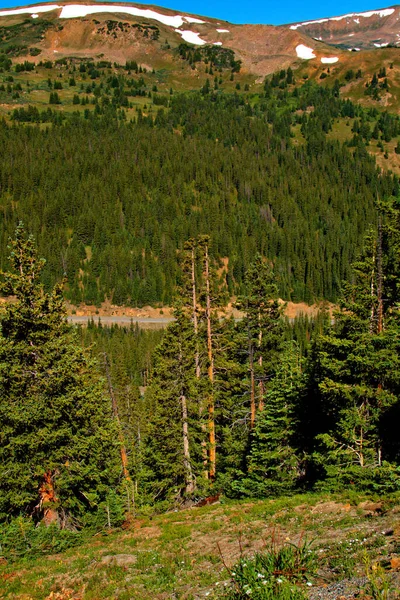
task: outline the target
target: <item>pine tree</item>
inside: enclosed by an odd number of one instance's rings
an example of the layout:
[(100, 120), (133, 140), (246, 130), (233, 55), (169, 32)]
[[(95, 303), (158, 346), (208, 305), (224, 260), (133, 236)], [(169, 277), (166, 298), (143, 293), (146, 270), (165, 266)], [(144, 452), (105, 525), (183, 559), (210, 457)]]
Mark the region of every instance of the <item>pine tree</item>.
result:
[(150, 500), (173, 500), (177, 502), (192, 495), (196, 488), (196, 479), (199, 474), (199, 461), (201, 454), (200, 443), (200, 427), (198, 421), (197, 383), (194, 366), (195, 345), (193, 340), (192, 325), (182, 311), (175, 310), (176, 321), (169, 326), (160, 345), (155, 352), (153, 370), (149, 387), (146, 395), (150, 410), (149, 418), (150, 422), (145, 441), (145, 453), (144, 488)]
[(246, 295), (240, 298), (236, 306), (245, 312), (243, 323), (244, 333), (247, 338), (247, 347), (250, 391), (250, 428), (254, 428), (257, 411), (261, 411), (264, 406), (264, 394), (268, 382), (273, 376), (282, 339), (283, 331), (281, 316), (282, 309), (278, 301), (278, 290), (275, 277), (271, 267), (265, 262), (261, 256), (257, 256), (254, 262), (247, 271), (245, 281), (247, 291)]
[(3, 292), (16, 300), (7, 303), (1, 318), (0, 343), (0, 420), (2, 424), (0, 435), (0, 520), (23, 513), (48, 523), (56, 522), (64, 527), (85, 519), (85, 513), (96, 510), (112, 488), (117, 485), (120, 468), (116, 431), (111, 416), (111, 406), (103, 391), (103, 384), (96, 374), (95, 364), (80, 346), (75, 333), (66, 321), (61, 286), (57, 284), (50, 293), (45, 293), (39, 280), (45, 261), (38, 259), (33, 237), (26, 238), (22, 224), (17, 227), (15, 240), (11, 244), (11, 272), (4, 273)]
[(299, 460), (296, 454), (295, 443), (296, 426), (295, 407), (303, 388), (303, 378), (301, 368), (300, 352), (298, 346), (295, 342), (288, 342), (286, 348), (280, 357), (279, 365), (275, 377), (269, 385), (265, 397), (265, 405), (263, 411), (258, 414), (255, 426), (251, 436), (247, 475), (243, 480), (236, 482), (234, 487), (242, 493), (254, 497), (262, 497), (286, 494), (293, 490), (299, 477)]
[(400, 389), (400, 325), (398, 305), (400, 299), (399, 272), (400, 251), (399, 224), (399, 211), (396, 202), (391, 201), (380, 206), (377, 232), (373, 232), (367, 237), (364, 254), (354, 266), (355, 282), (344, 286), (341, 311), (335, 314), (335, 323), (330, 332), (321, 338), (318, 344), (317, 358), (319, 365), (318, 384), (322, 405), (327, 418), (327, 429), (317, 437), (321, 445), (315, 457), (325, 471), (329, 482), (334, 482), (334, 486), (352, 483), (364, 487), (387, 485), (400, 486), (400, 480), (396, 477), (386, 458), (382, 424), (386, 414), (398, 405)]

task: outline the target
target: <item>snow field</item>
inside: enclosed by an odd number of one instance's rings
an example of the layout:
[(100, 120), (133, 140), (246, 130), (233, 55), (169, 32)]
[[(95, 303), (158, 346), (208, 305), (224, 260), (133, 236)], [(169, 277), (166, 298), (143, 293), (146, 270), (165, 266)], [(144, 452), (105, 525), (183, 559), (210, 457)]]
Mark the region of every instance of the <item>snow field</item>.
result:
[(314, 50), (302, 44), (301, 44), (296, 47), (296, 51), (298, 58), (304, 59), (305, 60), (309, 60), (317, 57), (314, 53)]
[(192, 44), (197, 45), (204, 45), (208, 43), (200, 38), (198, 33), (189, 30), (185, 30), (175, 29), (175, 32), (180, 34), (184, 40), (185, 41)]
[[(186, 42), (196, 45), (205, 45), (207, 42), (201, 39), (198, 33), (187, 30), (179, 30), (185, 24), (204, 24), (205, 21), (191, 16), (173, 15), (165, 15), (150, 9), (142, 9), (132, 6), (104, 4), (89, 5), (81, 4), (71, 4), (63, 6), (55, 5), (46, 5), (27, 7), (20, 9), (0, 11), (0, 17), (32, 13), (31, 18), (38, 18), (39, 13), (49, 12), (54, 10), (61, 9), (60, 18), (64, 19), (79, 18), (98, 13), (122, 13), (154, 20), (174, 28), (176, 32), (180, 34)], [(222, 45), (222, 42), (216, 42), (216, 45)], [(220, 30), (220, 32), (228, 32), (228, 30)], [(31, 13), (32, 9), (36, 12)]]
[(58, 5), (43, 5), (41, 6), (27, 7), (19, 9), (11, 10), (0, 11), (0, 17), (3, 17), (23, 14), (32, 13), (32, 9), (34, 11), (31, 18), (37, 18), (39, 13), (47, 12), (55, 10), (62, 7)]
[(339, 58), (337, 57), (324, 57), (320, 59), (322, 64), (333, 64), (339, 61)]
[[(386, 17), (391, 15), (395, 12), (395, 8), (389, 8), (387, 9), (370, 11), (361, 13), (351, 13), (338, 17), (325, 18), (323, 19), (305, 22), (293, 25), (289, 29), (296, 30), (300, 27), (312, 24), (318, 24), (327, 22), (332, 21), (339, 21), (348, 18), (360, 17), (367, 18), (377, 15), (381, 18)], [(355, 23), (359, 23), (359, 19), (354, 19)]]

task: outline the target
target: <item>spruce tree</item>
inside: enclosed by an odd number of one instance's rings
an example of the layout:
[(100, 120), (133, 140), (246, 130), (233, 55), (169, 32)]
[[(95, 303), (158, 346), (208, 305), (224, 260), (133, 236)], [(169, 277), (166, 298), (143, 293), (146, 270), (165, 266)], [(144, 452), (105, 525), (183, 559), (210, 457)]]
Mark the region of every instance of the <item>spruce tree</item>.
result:
[(278, 301), (278, 289), (275, 276), (271, 267), (259, 254), (246, 273), (245, 279), (246, 289), (246, 294), (239, 299), (237, 305), (245, 314), (243, 321), (243, 333), (247, 340), (243, 339), (243, 343), (247, 348), (247, 353), (249, 377), (250, 417), (250, 429), (255, 425), (257, 411), (263, 411), (265, 390), (273, 376), (276, 367), (283, 334), (283, 326), (281, 318), (282, 309)]
[(169, 326), (154, 356), (154, 365), (149, 386), (146, 395), (149, 413), (149, 424), (144, 445), (144, 463), (143, 478), (144, 492), (150, 502), (164, 500), (178, 502), (193, 495), (197, 486), (196, 479), (200, 476), (201, 450), (200, 442), (201, 436), (197, 394), (198, 386), (194, 365), (195, 348), (192, 325), (189, 320), (181, 310), (175, 310), (176, 321)]
[(357, 485), (364, 488), (374, 488), (384, 486), (400, 487), (400, 480), (387, 459), (384, 440), (385, 434), (382, 425), (386, 415), (399, 404), (400, 376), (399, 262), (400, 258), (399, 213), (397, 201), (389, 201), (379, 207), (378, 229), (367, 237), (364, 254), (354, 266), (354, 283), (345, 284), (339, 312), (335, 313), (335, 322), (330, 332), (320, 338), (317, 353), (318, 368), (316, 374), (323, 412), (326, 416), (325, 430), (317, 438), (321, 444), (315, 455), (316, 461), (325, 472), (329, 485)]
[(303, 379), (299, 349), (296, 342), (288, 342), (286, 348), (281, 354), (278, 368), (274, 378), (269, 385), (265, 397), (265, 405), (263, 410), (258, 414), (254, 430), (251, 435), (250, 450), (248, 461), (247, 476), (241, 481), (236, 482), (234, 487), (242, 493), (254, 497), (264, 497), (274, 495), (286, 494), (293, 490), (299, 476), (299, 460), (296, 454), (295, 443), (295, 438), (297, 426), (295, 414), (295, 408), (303, 387)]
[(103, 384), (97, 375), (95, 363), (79, 344), (75, 332), (67, 322), (63, 304), (61, 285), (56, 285), (50, 293), (44, 292), (40, 278), (45, 261), (38, 258), (33, 238), (25, 236), (21, 223), (11, 244), (10, 259), (12, 270), (3, 274), (2, 292), (14, 298), (5, 305), (0, 324), (0, 482), (0, 521), (22, 513), (49, 524), (55, 522), (63, 527), (85, 521), (86, 513), (95, 511), (117, 484), (120, 470), (116, 429), (112, 420), (110, 402), (103, 392)]

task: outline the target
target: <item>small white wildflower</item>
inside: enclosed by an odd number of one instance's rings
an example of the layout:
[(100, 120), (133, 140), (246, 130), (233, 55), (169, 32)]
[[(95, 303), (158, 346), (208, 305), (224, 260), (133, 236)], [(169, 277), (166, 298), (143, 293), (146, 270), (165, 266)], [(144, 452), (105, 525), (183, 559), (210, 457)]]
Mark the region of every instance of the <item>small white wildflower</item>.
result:
[(283, 580), (279, 578), (276, 580), (278, 582), (276, 583), (280, 583), (279, 584), (283, 582)]
[(232, 572), (232, 575), (235, 576), (237, 574), (234, 572)]
[(247, 591), (246, 589), (246, 594), (249, 595), (251, 595), (252, 591), (252, 590), (250, 587)]
[(258, 572), (257, 577), (262, 579), (266, 577), (261, 573), (259, 573)]
[(307, 586), (312, 587), (313, 584), (311, 582), (307, 582)]

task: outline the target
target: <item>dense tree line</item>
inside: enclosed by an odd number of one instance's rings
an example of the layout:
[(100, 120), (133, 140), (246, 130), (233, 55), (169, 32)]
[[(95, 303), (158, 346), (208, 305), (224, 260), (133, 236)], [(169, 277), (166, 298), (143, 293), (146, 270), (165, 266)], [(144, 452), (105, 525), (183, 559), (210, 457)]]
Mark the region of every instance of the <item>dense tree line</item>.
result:
[[(72, 115), (63, 123), (55, 119), (53, 110), (47, 113), (56, 124), (47, 128), (0, 125), (0, 141), (3, 153), (0, 175), (1, 196), (1, 261), (5, 261), (7, 240), (19, 218), (27, 218), (47, 262), (42, 277), (48, 289), (64, 272), (69, 280), (65, 295), (74, 302), (99, 303), (107, 296), (119, 304), (171, 303), (178, 277), (177, 250), (182, 249), (186, 239), (203, 234), (211, 235), (213, 258), (228, 259), (223, 282), (228, 295), (242, 291), (245, 273), (258, 252), (273, 263), (283, 298), (311, 301), (317, 298), (336, 299), (341, 281), (350, 277), (350, 266), (367, 228), (376, 218), (374, 199), (398, 193), (398, 179), (379, 172), (362, 143), (351, 150), (326, 138), (334, 119), (356, 108), (338, 98), (335, 91), (307, 84), (298, 90), (280, 90), (268, 98), (248, 98), (218, 93), (173, 95), (168, 110), (160, 109), (156, 115), (139, 112), (135, 122), (118, 122), (111, 105), (103, 116), (88, 108), (84, 116)], [(306, 141), (305, 145), (293, 145), (291, 126), (300, 121)], [(43, 120), (34, 109), (25, 112), (31, 120)], [(387, 128), (388, 118), (380, 118), (380, 128)], [(22, 109), (14, 115), (20, 119)]]
[[(211, 484), (230, 496), (266, 497), (312, 488), (331, 490), (348, 489), (378, 491), (394, 491), (400, 488), (399, 466), (400, 448), (396, 428), (400, 407), (400, 368), (399, 275), (400, 269), (399, 200), (392, 199), (379, 204), (378, 226), (366, 237), (363, 250), (354, 266), (354, 282), (344, 285), (334, 322), (327, 318), (314, 330), (312, 342), (302, 352), (301, 340), (306, 332), (291, 327), (291, 335), (285, 335), (279, 306), (274, 299), (278, 294), (270, 266), (259, 257), (246, 276), (246, 292), (239, 302), (245, 316), (239, 322), (211, 320), (212, 355), (208, 353), (207, 303), (204, 294), (205, 279), (200, 277), (192, 279), (198, 288), (195, 310), (190, 295), (184, 298), (177, 322), (167, 331), (156, 355), (148, 392), (150, 412), (142, 479), (143, 498), (171, 501), (183, 500), (195, 492), (201, 495)], [(207, 414), (207, 397), (213, 396), (213, 412)], [(194, 314), (198, 312), (198, 327), (194, 328)], [(209, 381), (210, 364), (215, 376)], [(210, 437), (210, 419), (215, 436)], [(182, 410), (182, 397), (188, 410)], [(210, 450), (214, 445), (213, 465)]]
[(77, 333), (66, 323), (60, 284), (46, 294), (39, 277), (45, 262), (38, 259), (34, 244), (19, 225), (10, 256), (12, 269), (2, 274), (2, 291), (17, 298), (1, 313), (0, 408), (2, 417), (0, 482), (2, 489), (0, 520), (4, 521), (22, 513), (37, 521), (75, 528), (87, 524), (121, 519), (123, 512), (144, 504), (166, 507), (216, 491), (231, 497), (269, 497), (304, 489), (384, 491), (399, 490), (400, 447), (396, 427), (400, 406), (400, 324), (399, 320), (400, 224), (400, 200), (393, 197), (377, 202), (377, 222), (364, 239), (363, 248), (353, 266), (353, 280), (344, 284), (333, 322), (327, 313), (312, 322), (304, 318), (292, 323), (284, 319), (277, 280), (271, 264), (258, 254), (247, 271), (237, 305), (243, 316), (239, 321), (223, 317), (224, 295), (217, 261), (211, 252), (212, 240), (204, 234), (188, 240), (179, 254), (179, 284), (174, 323), (164, 332), (140, 332), (136, 327), (103, 329), (92, 324), (80, 333), (81, 344), (91, 347), (92, 358), (78, 343)]

